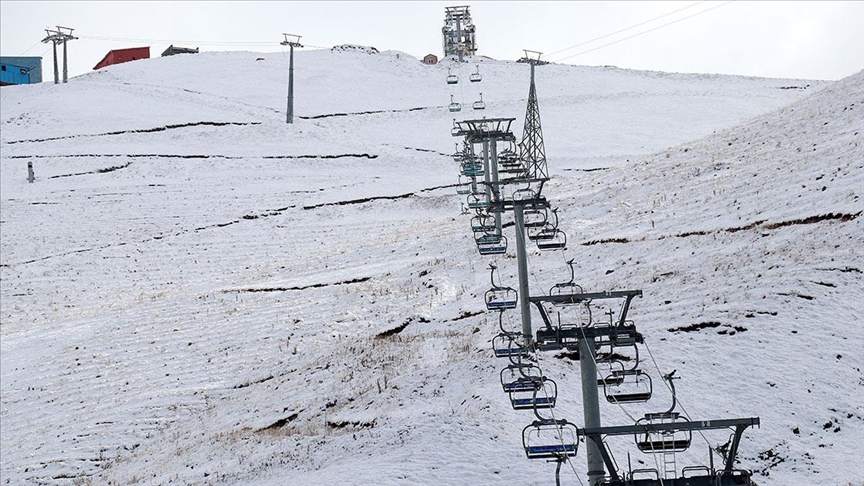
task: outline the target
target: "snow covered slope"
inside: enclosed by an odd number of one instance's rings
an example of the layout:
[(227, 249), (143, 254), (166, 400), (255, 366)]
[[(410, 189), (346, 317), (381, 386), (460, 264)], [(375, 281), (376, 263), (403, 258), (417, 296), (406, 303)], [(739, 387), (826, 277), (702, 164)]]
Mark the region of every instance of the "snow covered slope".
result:
[[(154, 59), (120, 65), (72, 79), (69, 83), (0, 89), (0, 481), (4, 484), (551, 484), (555, 466), (525, 460), (520, 433), (534, 415), (512, 410), (497, 378), (503, 364), (490, 353), (497, 322), (483, 311), (490, 259), (478, 256), (453, 186), (458, 171), (452, 160), (450, 93), (469, 104), (482, 91), (487, 111), (458, 114), (512, 117), (519, 135), (527, 90), (527, 65), (482, 59), (479, 87), (463, 81), (475, 66), (425, 65), (405, 54), (315, 51), (295, 54), (295, 125), (284, 124), (287, 59), (273, 54), (215, 53)], [(864, 170), (863, 73), (834, 83), (661, 73), (551, 65), (537, 68), (537, 81), (551, 180), (545, 192), (557, 207), (570, 242), (567, 252), (530, 252), (533, 293), (570, 278), (565, 260), (576, 259), (579, 284), (590, 290), (643, 289), (630, 312), (663, 373), (677, 368), (679, 400), (694, 419), (760, 416), (763, 426), (746, 432), (739, 457), (763, 485), (860, 483), (864, 470), (858, 458), (864, 426), (864, 334), (856, 322), (864, 310), (861, 213)], [(579, 364), (547, 353), (540, 356), (545, 374), (559, 383), (557, 414), (581, 425)], [(602, 407), (604, 425), (668, 408), (668, 394), (658, 386), (655, 399), (643, 405)], [(654, 467), (653, 460), (622, 440), (612, 445), (622, 467), (630, 451), (634, 467)], [(562, 484), (585, 482), (583, 452), (562, 472)], [(516, 286), (515, 259), (497, 258), (504, 283)], [(701, 460), (708, 445), (701, 441), (678, 464)], [(449, 66), (464, 78), (452, 92), (443, 81)], [(26, 183), (28, 161), (35, 165), (36, 183)], [(729, 434), (706, 435), (711, 444), (721, 444)]]

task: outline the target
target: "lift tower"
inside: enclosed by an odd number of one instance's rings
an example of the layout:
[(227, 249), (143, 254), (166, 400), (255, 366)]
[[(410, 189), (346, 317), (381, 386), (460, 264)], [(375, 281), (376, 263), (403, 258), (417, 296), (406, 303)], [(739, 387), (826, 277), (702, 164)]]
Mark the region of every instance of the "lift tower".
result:
[(57, 55), (57, 44), (63, 44), (63, 83), (68, 83), (68, 71), (67, 54), (66, 41), (78, 39), (71, 34), (74, 29), (65, 27), (57, 26), (55, 30), (45, 29), (47, 36), (40, 42), (44, 43), (53, 42), (54, 84), (59, 84), (59, 77)]
[(522, 140), (519, 145), (521, 156), (527, 168), (529, 178), (536, 179), (549, 179), (542, 133), (535, 83), (535, 65), (544, 64), (540, 60), (541, 52), (524, 50), (526, 59), (530, 65), (530, 85)]
[[(286, 120), (287, 124), (293, 124), (293, 51), (295, 47), (301, 48), (303, 47), (299, 42), (300, 36), (292, 34), (283, 33), (284, 39), (280, 44), (290, 46), (289, 64), (288, 93), (287, 107)], [(289, 39), (290, 36), (293, 39)]]
[(473, 56), (476, 52), (475, 31), (475, 27), (472, 22), (469, 10), (469, 6), (456, 6), (452, 7), (445, 7), (445, 26), (442, 28), (444, 56), (458, 56), (458, 61), (462, 62), (465, 55)]

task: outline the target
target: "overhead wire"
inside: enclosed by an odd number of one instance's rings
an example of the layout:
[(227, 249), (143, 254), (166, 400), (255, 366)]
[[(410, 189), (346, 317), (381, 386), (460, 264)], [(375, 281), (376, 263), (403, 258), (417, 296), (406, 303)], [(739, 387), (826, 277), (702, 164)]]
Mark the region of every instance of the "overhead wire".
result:
[(23, 56), (28, 52), (43, 42), (41, 41), (42, 40), (38, 41), (30, 47), (21, 53), (20, 55)]
[[(649, 346), (645, 343), (643, 338), (643, 343), (645, 347), (649, 354), (654, 365), (658, 372), (662, 377), (662, 372), (651, 351)], [(689, 413), (684, 406), (680, 399), (676, 393), (676, 403), (681, 409), (689, 420), (693, 420)], [(712, 451), (719, 452), (712, 445), (705, 436), (701, 430), (696, 430), (699, 434)], [(668, 390), (672, 393), (672, 389), (665, 379), (663, 381)]]
[(555, 51), (546, 55), (547, 58), (568, 50), (583, 46), (627, 31), (635, 28), (655, 21), (682, 11), (692, 8), (705, 2), (704, 0), (673, 11), (630, 26), (611, 33), (582, 42), (566, 48)]
[(720, 8), (736, 1), (737, 0), (730, 0), (726, 2), (687, 16), (658, 26), (618, 40), (601, 45), (597, 47), (576, 53), (562, 58), (557, 61), (558, 62), (595, 51), (618, 43), (626, 41), (657, 30), (711, 11)]

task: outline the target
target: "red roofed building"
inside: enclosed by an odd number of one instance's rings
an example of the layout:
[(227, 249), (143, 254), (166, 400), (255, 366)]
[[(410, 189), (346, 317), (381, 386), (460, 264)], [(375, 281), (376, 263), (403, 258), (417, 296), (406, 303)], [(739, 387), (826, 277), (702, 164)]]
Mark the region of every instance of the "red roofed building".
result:
[(150, 46), (146, 47), (130, 48), (113, 50), (109, 51), (105, 56), (93, 69), (97, 70), (110, 65), (118, 64), (140, 59), (150, 59)]

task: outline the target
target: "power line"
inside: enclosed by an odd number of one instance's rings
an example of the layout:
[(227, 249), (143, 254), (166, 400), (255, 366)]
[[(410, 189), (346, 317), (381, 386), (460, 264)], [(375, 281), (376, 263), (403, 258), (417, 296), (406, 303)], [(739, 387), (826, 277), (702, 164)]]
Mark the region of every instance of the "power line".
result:
[(274, 45), (274, 41), (238, 41), (234, 42), (216, 41), (177, 40), (155, 39), (131, 38), (123, 38), (96, 36), (79, 35), (80, 39), (107, 41), (130, 42), (149, 42), (175, 44), (217, 45)]
[(547, 55), (547, 58), (568, 50), (595, 42), (603, 39), (652, 22), (676, 13), (692, 8), (705, 2), (705, 0), (698, 2), (648, 20), (633, 25), (617, 31), (565, 48), (551, 53)]
[(732, 3), (737, 0), (731, 0), (724, 3), (673, 21), (661, 25), (656, 27), (618, 40), (584, 51), (559, 59), (558, 62), (591, 52), (628, 40), (654, 31), (659, 29), (708, 12)]

